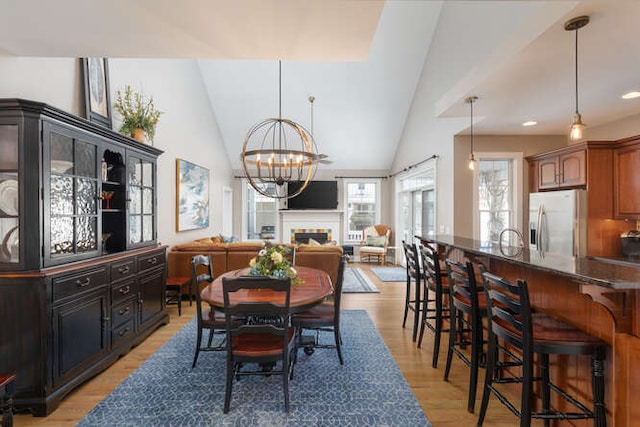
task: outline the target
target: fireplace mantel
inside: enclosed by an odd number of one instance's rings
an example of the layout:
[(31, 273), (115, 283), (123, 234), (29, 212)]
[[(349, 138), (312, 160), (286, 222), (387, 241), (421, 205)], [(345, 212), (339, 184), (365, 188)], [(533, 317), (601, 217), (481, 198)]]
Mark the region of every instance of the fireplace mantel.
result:
[(307, 229), (311, 230), (320, 229), (330, 230), (332, 238), (339, 244), (342, 242), (343, 216), (343, 210), (280, 210), (281, 238), (281, 242), (290, 242), (292, 233), (292, 230)]

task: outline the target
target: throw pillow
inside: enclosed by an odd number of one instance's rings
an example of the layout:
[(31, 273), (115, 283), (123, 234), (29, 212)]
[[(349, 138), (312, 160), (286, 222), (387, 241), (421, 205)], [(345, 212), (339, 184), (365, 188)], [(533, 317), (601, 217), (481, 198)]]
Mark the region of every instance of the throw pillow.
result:
[(383, 247), (385, 246), (386, 238), (385, 236), (367, 236), (365, 243), (365, 246), (379, 247)]
[(223, 243), (232, 243), (240, 241), (234, 236), (228, 236), (228, 237), (221, 234), (219, 236), (220, 238)]
[(311, 245), (316, 246), (320, 246), (321, 244), (319, 242), (312, 238), (309, 238), (308, 240), (308, 244)]

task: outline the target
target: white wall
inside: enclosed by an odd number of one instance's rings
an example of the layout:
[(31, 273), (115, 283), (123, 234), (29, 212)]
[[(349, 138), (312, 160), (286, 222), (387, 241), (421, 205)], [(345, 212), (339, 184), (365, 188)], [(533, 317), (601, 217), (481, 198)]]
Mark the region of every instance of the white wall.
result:
[[(228, 158), (196, 61), (189, 60), (109, 59), (111, 99), (115, 99), (115, 91), (127, 84), (153, 97), (157, 108), (163, 111), (156, 132), (154, 146), (164, 151), (158, 160), (158, 238), (161, 243), (170, 245), (220, 233), (222, 226), (222, 186), (231, 186), (232, 176)], [(3, 98), (17, 97), (44, 102), (63, 110), (84, 117), (84, 93), (81, 67), (79, 59), (21, 58), (0, 58), (0, 93)], [(175, 221), (176, 163), (177, 157), (210, 169), (210, 224), (209, 228), (177, 233)], [(114, 129), (118, 129), (117, 113), (114, 112)]]
[[(640, 113), (620, 120), (599, 126), (589, 127), (588, 125), (585, 129), (585, 139), (590, 140), (616, 140), (634, 136), (640, 134)], [(630, 102), (640, 102), (637, 100), (627, 101)]]

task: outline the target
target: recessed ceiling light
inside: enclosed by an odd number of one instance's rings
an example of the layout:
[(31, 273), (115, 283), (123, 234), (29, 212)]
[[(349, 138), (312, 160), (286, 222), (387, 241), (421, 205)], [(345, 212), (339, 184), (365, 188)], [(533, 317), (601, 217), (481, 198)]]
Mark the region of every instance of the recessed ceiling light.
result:
[(640, 92), (636, 91), (631, 91), (633, 92), (629, 92), (623, 95), (622, 96), (623, 99), (632, 99), (640, 97)]
[(522, 122), (522, 126), (528, 127), (529, 126), (533, 126), (537, 125), (537, 121), (527, 121), (523, 123)]

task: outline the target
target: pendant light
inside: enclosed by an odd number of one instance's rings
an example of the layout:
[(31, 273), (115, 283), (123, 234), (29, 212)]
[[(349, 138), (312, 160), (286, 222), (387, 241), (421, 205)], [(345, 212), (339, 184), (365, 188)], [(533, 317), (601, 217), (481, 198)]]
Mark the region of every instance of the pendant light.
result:
[[(302, 126), (293, 121), (282, 118), (282, 72), (281, 61), (279, 61), (279, 112), (277, 118), (268, 118), (254, 125), (248, 132), (244, 141), (241, 156), (244, 172), (251, 186), (259, 193), (269, 198), (285, 199), (297, 196), (306, 189), (310, 180), (314, 176), (318, 163), (324, 157), (317, 154), (317, 149), (312, 134)], [(296, 181), (302, 183), (295, 192), (288, 192), (287, 184)]]
[(476, 96), (470, 96), (465, 99), (465, 102), (470, 104), (470, 154), (469, 159), (468, 166), (470, 170), (474, 170), (477, 162), (474, 157), (474, 144), (473, 137), (474, 139), (473, 130), (473, 103), (479, 98)]
[(582, 139), (583, 135), (583, 131), (585, 126), (578, 108), (578, 30), (589, 23), (589, 16), (579, 16), (566, 22), (564, 28), (567, 31), (575, 31), (575, 113), (572, 124), (570, 128), (570, 139), (574, 141)]

